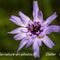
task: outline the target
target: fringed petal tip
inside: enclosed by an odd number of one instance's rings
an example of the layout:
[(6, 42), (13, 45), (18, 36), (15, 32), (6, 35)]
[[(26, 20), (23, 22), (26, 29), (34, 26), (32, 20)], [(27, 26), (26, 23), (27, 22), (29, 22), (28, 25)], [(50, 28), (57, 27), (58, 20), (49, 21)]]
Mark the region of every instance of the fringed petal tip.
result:
[(39, 7), (38, 6), (38, 2), (37, 1), (33, 1), (33, 15), (34, 19), (36, 19), (38, 15)]
[(35, 58), (39, 58), (40, 57), (38, 53), (38, 56), (35, 52), (33, 55)]
[(28, 40), (23, 40), (20, 42), (19, 49), (18, 47), (17, 52), (19, 52), (28, 42)]
[(7, 33), (9, 34), (16, 34), (20, 33), (20, 28), (17, 28), (13, 30), (9, 32)]
[(19, 17), (11, 15), (13, 16), (10, 17), (10, 21), (19, 26), (21, 26), (25, 27), (25, 26), (22, 21)]
[(23, 14), (20, 10), (19, 12), (19, 17), (21, 13), (22, 14)]
[(28, 16), (23, 13), (24, 12), (19, 11), (19, 15), (22, 19), (23, 20), (27, 22), (27, 19), (29, 22), (30, 18)]
[(49, 26), (43, 31), (47, 34), (49, 34), (53, 32), (60, 32), (60, 26), (54, 25), (50, 25), (52, 26)]
[(47, 25), (51, 24), (51, 22), (55, 20), (57, 16), (56, 12), (54, 13), (46, 19), (46, 20), (43, 24), (43, 26), (49, 26)]
[(9, 34), (13, 34), (15, 33), (9, 32), (6, 33)]
[(7, 32), (9, 34), (13, 34), (11, 32)]
[(58, 16), (56, 12), (53, 13), (57, 16), (56, 17)]
[(37, 57), (35, 58), (39, 57), (39, 46), (37, 40), (35, 40), (33, 44), (33, 50), (34, 54), (33, 52), (34, 57)]
[(33, 0), (33, 2), (37, 2), (37, 0)]

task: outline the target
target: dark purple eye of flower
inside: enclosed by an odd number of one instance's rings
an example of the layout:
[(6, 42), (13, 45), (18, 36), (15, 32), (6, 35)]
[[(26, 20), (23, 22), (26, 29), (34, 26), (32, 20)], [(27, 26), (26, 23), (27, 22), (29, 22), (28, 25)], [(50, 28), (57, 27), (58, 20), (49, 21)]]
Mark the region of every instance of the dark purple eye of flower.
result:
[(32, 25), (28, 24), (28, 31), (29, 31), (34, 34), (37, 35), (38, 35), (44, 30), (40, 30), (41, 26), (39, 22), (34, 22), (34, 24), (30, 24)]
[(33, 27), (32, 31), (37, 32), (40, 30), (40, 25), (36, 26), (33, 25), (32, 29)]

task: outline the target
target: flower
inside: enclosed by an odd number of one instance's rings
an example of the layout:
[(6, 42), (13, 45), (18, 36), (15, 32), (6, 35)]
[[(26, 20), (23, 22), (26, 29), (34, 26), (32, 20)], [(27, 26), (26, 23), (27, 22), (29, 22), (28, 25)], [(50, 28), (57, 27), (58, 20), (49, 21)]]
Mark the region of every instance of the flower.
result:
[(46, 21), (43, 20), (43, 15), (41, 11), (39, 11), (38, 4), (38, 2), (37, 1), (33, 1), (33, 21), (27, 16), (25, 14), (20, 11), (19, 14), (20, 17), (15, 16), (11, 16), (10, 21), (11, 21), (17, 25), (21, 27), (18, 28), (13, 30), (14, 31), (8, 32), (11, 34), (15, 34), (15, 36), (13, 38), (16, 40), (21, 40), (19, 47), (17, 50), (17, 52), (20, 50), (26, 45), (26, 47), (29, 47), (31, 44), (33, 48), (33, 53), (34, 57), (39, 57), (40, 56), (39, 53), (39, 46), (42, 46), (42, 42), (49, 48), (51, 48), (55, 45), (47, 35), (48, 34), (50, 34), (52, 32), (60, 32), (60, 26), (54, 25), (50, 25), (51, 23), (57, 16), (56, 12), (51, 15), (51, 16), (46, 19)]

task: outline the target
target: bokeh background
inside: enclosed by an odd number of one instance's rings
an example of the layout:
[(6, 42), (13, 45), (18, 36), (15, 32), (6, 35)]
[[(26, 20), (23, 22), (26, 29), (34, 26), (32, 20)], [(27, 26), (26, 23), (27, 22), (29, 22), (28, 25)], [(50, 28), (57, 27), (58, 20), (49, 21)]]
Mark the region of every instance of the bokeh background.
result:
[[(18, 27), (19, 26), (17, 26), (9, 21), (9, 19), (11, 15), (15, 15), (18, 16), (19, 11), (22, 11), (23, 12), (31, 18), (32, 18), (33, 4), (33, 0), (0, 0), (0, 53), (16, 53), (16, 51), (19, 45), (20, 41), (15, 41), (13, 38), (14, 35), (7, 34), (7, 32), (8, 32)], [(54, 40), (55, 46), (53, 49), (50, 49), (43, 44), (40, 48), (40, 53), (41, 57), (39, 58), (35, 58), (32, 56), (6, 56), (8, 57), (4, 56), (0, 56), (0, 60), (35, 60), (33, 59), (38, 60), (60, 60), (60, 56), (58, 55), (60, 52), (60, 33), (52, 33), (48, 36), (52, 39), (53, 42)], [(58, 16), (52, 23), (53, 24), (60, 25), (60, 0), (37, 0), (39, 5), (40, 11), (41, 9), (44, 15), (44, 19), (45, 21), (47, 17), (48, 17), (55, 12), (57, 12)], [(23, 53), (33, 53), (32, 50), (33, 52), (32, 47), (31, 45), (31, 47), (26, 49), (25, 47), (19, 52)], [(56, 53), (56, 56), (46, 56), (46, 52), (52, 53), (50, 52), (55, 53)]]

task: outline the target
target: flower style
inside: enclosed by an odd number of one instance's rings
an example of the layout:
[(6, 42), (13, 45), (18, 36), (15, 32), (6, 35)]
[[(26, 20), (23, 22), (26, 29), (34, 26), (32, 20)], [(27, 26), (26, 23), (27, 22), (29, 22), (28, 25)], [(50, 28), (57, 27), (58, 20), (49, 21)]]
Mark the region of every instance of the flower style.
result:
[(57, 17), (56, 12), (46, 19), (46, 21), (43, 20), (43, 15), (41, 11), (39, 11), (38, 5), (37, 1), (33, 1), (33, 21), (27, 16), (23, 13), (20, 11), (19, 14), (20, 17), (15, 16), (11, 16), (10, 21), (11, 21), (17, 25), (21, 27), (18, 28), (13, 30), (14, 31), (8, 32), (11, 34), (15, 34), (15, 36), (13, 38), (16, 40), (21, 40), (19, 47), (17, 50), (17, 52), (20, 50), (26, 45), (26, 47), (29, 47), (31, 44), (33, 48), (33, 53), (34, 57), (40, 57), (39, 52), (39, 46), (42, 46), (42, 42), (49, 48), (51, 48), (55, 45), (47, 35), (48, 34), (50, 34), (52, 32), (60, 32), (60, 26), (54, 25), (50, 25), (53, 20)]

